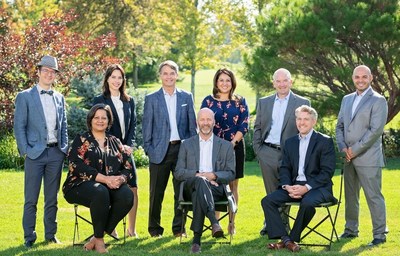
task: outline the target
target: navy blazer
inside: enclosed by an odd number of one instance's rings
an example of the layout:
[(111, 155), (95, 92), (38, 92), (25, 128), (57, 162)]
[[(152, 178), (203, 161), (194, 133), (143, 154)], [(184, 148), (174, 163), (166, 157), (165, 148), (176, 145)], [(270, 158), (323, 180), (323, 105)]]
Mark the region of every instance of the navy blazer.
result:
[[(320, 189), (324, 196), (328, 201), (333, 197), (332, 190), (332, 180), (331, 180), (335, 170), (335, 150), (333, 140), (328, 136), (318, 132), (314, 131), (310, 139), (306, 154), (304, 170), (308, 185), (309, 185), (314, 189)], [(283, 185), (294, 185), (298, 174), (299, 162), (299, 136), (297, 135), (286, 140), (283, 155), (282, 163), (279, 170), (280, 180), (280, 187)]]
[(113, 135), (117, 137), (125, 145), (134, 146), (136, 135), (136, 125), (137, 121), (136, 117), (135, 104), (133, 99), (131, 96), (129, 102), (123, 101), (124, 122), (125, 124), (125, 136), (126, 137), (122, 138), (122, 133), (119, 118), (115, 107), (112, 101), (111, 97), (107, 97), (103, 95), (96, 96), (93, 101), (93, 104), (102, 103), (106, 104), (110, 106), (113, 114), (113, 123), (109, 131)]
[[(145, 99), (142, 124), (142, 129), (144, 148), (145, 151), (148, 156), (151, 163), (158, 164), (162, 162), (167, 152), (169, 144), (171, 131), (167, 106), (164, 96), (163, 90), (162, 88), (156, 92), (146, 95)], [(176, 88), (177, 99), (176, 110), (176, 116), (178, 131), (181, 140), (189, 138), (197, 134), (197, 127), (192, 94), (183, 90)]]
[[(17, 94), (15, 102), (14, 127), (14, 131), (20, 155), (29, 157), (31, 159), (35, 159), (39, 157), (47, 147), (48, 141), (47, 142), (48, 133), (46, 121), (38, 90), (37, 85), (32, 88), (23, 91)], [(57, 140), (59, 149), (66, 154), (68, 145), (67, 122), (65, 107), (65, 100), (62, 94), (54, 91), (53, 96), (54, 104), (56, 109), (57, 121)]]

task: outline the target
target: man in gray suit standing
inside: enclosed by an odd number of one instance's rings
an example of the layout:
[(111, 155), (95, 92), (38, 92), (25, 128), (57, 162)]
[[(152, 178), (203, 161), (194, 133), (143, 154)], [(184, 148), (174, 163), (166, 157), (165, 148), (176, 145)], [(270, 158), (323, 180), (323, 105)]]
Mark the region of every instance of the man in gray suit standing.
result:
[[(145, 99), (142, 126), (144, 149), (149, 158), (150, 164), (150, 191), (148, 232), (153, 237), (161, 237), (165, 229), (161, 226), (161, 212), (164, 195), (170, 174), (175, 168), (181, 141), (197, 134), (193, 99), (191, 93), (176, 88), (176, 83), (178, 76), (178, 65), (170, 59), (160, 64), (159, 69), (159, 73), (162, 84), (162, 88), (156, 92), (146, 95)], [(174, 218), (172, 225), (172, 231), (176, 237), (187, 235), (181, 233), (182, 215), (178, 207), (179, 183), (173, 178), (175, 206)]]
[[(274, 72), (273, 77), (273, 85), (276, 90), (274, 94), (260, 99), (258, 103), (255, 123), (254, 127), (253, 148), (257, 156), (261, 169), (265, 188), (267, 195), (273, 192), (278, 188), (279, 182), (279, 174), (278, 172), (282, 156), (283, 148), (286, 139), (296, 135), (298, 131), (296, 124), (295, 109), (302, 105), (310, 106), (309, 100), (291, 92), (292, 83), (291, 74), (287, 69), (281, 68)], [(261, 235), (266, 235), (267, 231), (265, 225), (260, 232)], [(288, 226), (288, 218), (284, 217), (283, 221), (285, 226)]]
[(45, 241), (52, 243), (61, 243), (56, 237), (57, 227), (56, 216), (58, 208), (57, 194), (59, 190), (63, 164), (68, 145), (67, 122), (65, 108), (65, 101), (63, 95), (57, 92), (52, 90), (52, 86), (59, 71), (58, 67), (57, 58), (50, 56), (44, 56), (37, 65), (38, 69), (37, 74), (39, 79), (38, 84), (31, 88), (18, 93), (15, 103), (14, 126), (14, 131), (20, 155), (25, 158), (24, 169), (24, 200), (23, 223), (25, 247), (30, 248), (32, 247), (37, 238), (35, 228), (36, 224), (37, 204), (43, 178), (44, 190), (44, 215)]
[(368, 245), (373, 246), (386, 242), (386, 214), (385, 201), (381, 191), (382, 177), (382, 168), (384, 164), (382, 142), (382, 133), (387, 120), (388, 109), (386, 99), (371, 88), (371, 82), (373, 77), (369, 68), (363, 64), (355, 68), (352, 76), (353, 82), (356, 88), (356, 92), (346, 95), (342, 101), (336, 128), (336, 138), (339, 150), (346, 153), (347, 164), (344, 171), (345, 203), (345, 216), (346, 222), (344, 232), (340, 238), (353, 238), (358, 236), (359, 218), (359, 199), (360, 187), (363, 188), (372, 219), (373, 229), (373, 241)]
[(235, 156), (233, 147), (231, 143), (225, 140), (219, 138), (213, 134), (213, 130), (215, 122), (213, 111), (208, 108), (204, 108), (199, 111), (197, 119), (199, 130), (199, 134), (184, 141), (183, 142), (179, 152), (178, 162), (173, 176), (180, 181), (185, 181), (183, 195), (186, 199), (192, 201), (193, 205), (193, 220), (191, 225), (191, 229), (194, 233), (194, 237), (191, 249), (191, 253), (197, 253), (201, 252), (200, 242), (202, 234), (205, 216), (209, 219), (212, 225), (212, 237), (223, 237), (223, 231), (219, 224), (215, 214), (215, 208), (214, 201), (219, 201), (226, 197), (224, 186), (235, 179)]

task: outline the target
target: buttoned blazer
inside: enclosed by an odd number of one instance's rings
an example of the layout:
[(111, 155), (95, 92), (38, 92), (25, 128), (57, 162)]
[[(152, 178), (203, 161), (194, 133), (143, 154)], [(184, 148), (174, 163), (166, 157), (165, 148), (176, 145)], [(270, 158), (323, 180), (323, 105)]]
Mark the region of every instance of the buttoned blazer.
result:
[[(335, 149), (333, 139), (328, 136), (318, 132), (314, 131), (310, 138), (305, 158), (304, 171), (307, 180), (307, 184), (311, 186), (314, 189), (320, 189), (324, 195), (325, 199), (330, 200), (332, 195), (332, 180), (331, 180), (335, 170)], [(298, 175), (299, 163), (299, 136), (296, 135), (286, 140), (283, 154), (282, 163), (279, 170), (280, 180), (279, 186), (296, 184), (296, 179)]]
[(125, 128), (125, 138), (122, 137), (122, 132), (119, 117), (115, 106), (112, 101), (111, 97), (106, 97), (102, 94), (94, 98), (93, 103), (95, 104), (99, 103), (103, 103), (109, 105), (112, 111), (113, 115), (113, 123), (109, 131), (113, 135), (120, 139), (124, 145), (133, 146), (135, 141), (136, 135), (136, 126), (137, 122), (135, 108), (135, 104), (133, 99), (131, 96), (129, 101), (122, 101), (123, 105), (124, 118)]
[[(268, 136), (270, 132), (272, 124), (272, 115), (276, 94), (274, 94), (269, 96), (261, 98), (258, 103), (255, 123), (254, 128), (253, 144), (253, 148), (256, 154), (257, 154), (263, 143)], [(302, 105), (306, 105), (310, 106), (310, 101), (305, 98), (290, 92), (288, 103), (283, 122), (281, 134), (281, 140), (280, 144), (283, 148), (285, 140), (294, 135), (298, 133), (298, 132), (295, 120), (295, 112), (296, 108)]]
[[(38, 90), (37, 85), (32, 88), (23, 91), (17, 94), (15, 102), (14, 125), (14, 132), (16, 139), (19, 152), (21, 156), (26, 156), (32, 159), (39, 157), (46, 148), (47, 144), (48, 128), (46, 122), (45, 116)], [(53, 99), (56, 110), (57, 139), (59, 149), (66, 154), (68, 145), (67, 124), (67, 120), (65, 108), (65, 98), (59, 93), (54, 90)]]
[(352, 112), (352, 107), (356, 93), (356, 92), (344, 96), (339, 113), (336, 128), (336, 139), (339, 150), (341, 151), (345, 148), (351, 147), (352, 151), (355, 156), (352, 160), (354, 165), (376, 167), (383, 167), (384, 165), (382, 142), (382, 133), (387, 120), (388, 109), (386, 99), (370, 88), (362, 98), (357, 107), (353, 116), (351, 116)]
[[(145, 99), (142, 124), (142, 129), (144, 148), (145, 151), (148, 156), (151, 163), (158, 164), (162, 162), (167, 152), (170, 139), (171, 130), (167, 107), (162, 88), (159, 91), (146, 95)], [(179, 135), (181, 140), (189, 138), (197, 133), (196, 117), (195, 116), (192, 94), (183, 90), (177, 88), (176, 91), (177, 96), (176, 113), (176, 120)]]
[[(235, 179), (235, 156), (233, 147), (230, 142), (213, 135), (212, 165), (217, 178), (216, 182), (223, 184), (227, 184)], [(199, 170), (200, 156), (199, 134), (188, 139), (184, 140), (180, 148), (176, 168), (174, 172), (174, 177), (180, 181), (184, 181), (195, 176)]]

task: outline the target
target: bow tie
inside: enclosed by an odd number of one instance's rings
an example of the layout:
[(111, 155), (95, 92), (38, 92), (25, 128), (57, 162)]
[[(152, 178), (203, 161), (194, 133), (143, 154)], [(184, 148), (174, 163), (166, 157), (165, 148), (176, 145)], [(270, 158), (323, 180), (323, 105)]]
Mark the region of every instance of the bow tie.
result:
[(47, 94), (51, 96), (53, 95), (53, 91), (51, 90), (47, 91), (43, 90), (41, 90), (40, 94)]

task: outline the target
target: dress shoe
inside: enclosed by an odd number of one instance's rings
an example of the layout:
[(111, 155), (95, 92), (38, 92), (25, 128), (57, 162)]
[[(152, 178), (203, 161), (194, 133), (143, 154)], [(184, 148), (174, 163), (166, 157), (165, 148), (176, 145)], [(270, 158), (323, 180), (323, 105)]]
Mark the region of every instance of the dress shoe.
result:
[(214, 223), (216, 224), (212, 224), (212, 236), (215, 238), (219, 238), (224, 236), (224, 233), (221, 227), (218, 223)]
[(342, 238), (346, 239), (349, 238), (355, 238), (359, 236), (357, 234), (353, 234), (345, 232), (339, 237)]
[(29, 240), (25, 241), (24, 246), (28, 249), (32, 248), (32, 247), (34, 243), (34, 241), (27, 241)]
[(298, 252), (300, 250), (300, 246), (296, 243), (292, 241), (290, 241), (286, 243), (285, 246), (289, 251), (294, 252)]
[(201, 253), (201, 248), (199, 244), (194, 243), (193, 245), (192, 243), (191, 252), (192, 253)]
[(285, 243), (284, 245), (283, 241), (281, 241), (277, 243), (269, 243), (267, 246), (268, 249), (274, 250), (278, 250), (286, 248), (285, 247)]
[(63, 243), (59, 242), (61, 241), (56, 238), (57, 237), (52, 237), (54, 238), (46, 239), (47, 244), (48, 243), (61, 244)]
[(382, 239), (375, 238), (372, 240), (373, 241), (369, 243), (368, 246), (375, 246), (386, 242), (386, 238)]
[(174, 236), (178, 238), (180, 237), (184, 237), (187, 238), (187, 234), (184, 232), (180, 233), (182, 232), (177, 232), (179, 233), (174, 233)]

